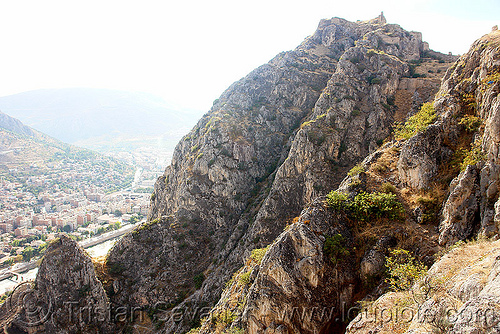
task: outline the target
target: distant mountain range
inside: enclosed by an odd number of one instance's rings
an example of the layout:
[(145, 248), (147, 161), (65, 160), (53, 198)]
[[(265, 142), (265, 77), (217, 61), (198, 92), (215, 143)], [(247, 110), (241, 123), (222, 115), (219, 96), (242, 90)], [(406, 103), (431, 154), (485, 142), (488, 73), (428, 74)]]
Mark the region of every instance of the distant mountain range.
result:
[(63, 89), (46, 89), (30, 91), (4, 97), (0, 97), (0, 110), (20, 120), (26, 124), (62, 141), (92, 149), (106, 152), (115, 148), (156, 144), (163, 139), (162, 145), (171, 145), (171, 149), (183, 134), (194, 125), (200, 114), (195, 112), (180, 110), (161, 99), (150, 94), (115, 90), (84, 88), (67, 88)]
[(128, 165), (121, 161), (90, 150), (71, 145), (60, 141), (30, 127), (25, 125), (19, 120), (0, 111), (0, 171), (6, 171), (11, 168), (24, 167), (33, 165), (42, 166), (55, 162), (69, 159), (74, 162), (90, 160), (97, 164), (101, 163), (105, 168), (109, 168), (123, 173), (132, 175), (133, 171), (132, 166)]
[[(37, 163), (51, 158), (56, 154), (60, 154), (71, 151), (71, 146), (56, 140), (44, 134), (25, 125), (20, 121), (4, 113), (0, 112), (0, 163), (4, 168), (9, 167), (13, 167), (24, 164)], [(72, 148), (75, 150), (81, 150), (74, 147)]]

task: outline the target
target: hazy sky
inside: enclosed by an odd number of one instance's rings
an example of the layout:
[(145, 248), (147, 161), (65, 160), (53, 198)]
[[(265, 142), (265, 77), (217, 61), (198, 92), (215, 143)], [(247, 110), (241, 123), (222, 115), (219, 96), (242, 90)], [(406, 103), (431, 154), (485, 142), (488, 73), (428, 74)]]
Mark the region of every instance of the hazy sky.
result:
[(421, 31), (433, 50), (463, 54), (475, 39), (489, 32), (492, 26), (500, 23), (500, 0), (412, 0), (357, 1), (307, 0), (299, 1), (271, 0), (153, 1), (63, 0), (0, 0), (0, 96), (41, 88), (84, 87), (108, 88), (149, 92), (160, 96), (180, 106), (207, 111), (214, 100), (232, 83), (245, 75), (254, 68), (268, 61), (279, 52), (292, 49), (315, 30), (320, 18), (342, 17), (352, 21), (371, 19), (383, 11), (389, 23), (396, 23), (408, 30)]

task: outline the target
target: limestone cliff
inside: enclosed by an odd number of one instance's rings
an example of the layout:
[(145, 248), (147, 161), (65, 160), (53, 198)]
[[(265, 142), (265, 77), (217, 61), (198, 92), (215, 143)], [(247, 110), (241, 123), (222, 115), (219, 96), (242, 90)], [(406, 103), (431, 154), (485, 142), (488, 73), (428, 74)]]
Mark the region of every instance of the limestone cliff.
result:
[[(371, 154), (358, 165), (340, 185), (335, 196), (326, 201), (320, 198), (302, 212), (299, 218), (270, 245), (259, 265), (240, 270), (204, 323), (198, 333), (206, 333), (243, 330), (249, 333), (343, 333), (343, 322), (352, 320), (350, 311), (356, 300), (370, 294), (376, 295), (388, 288), (381, 279), (385, 274), (385, 257), (389, 248), (399, 247), (411, 250), (419, 259), (430, 265), (440, 246), (479, 236), (497, 236), (498, 185), (496, 133), (500, 71), (500, 41), (498, 32), (493, 32), (480, 39), (448, 70), (433, 105), (427, 106), (396, 131), (396, 138)], [(408, 322), (374, 320), (377, 310), (359, 315), (348, 327), (348, 333), (398, 332), (419, 333), (440, 330), (447, 332), (497, 332), (496, 312), (498, 305), (496, 289), (496, 247), (484, 240), (481, 247), (494, 249), (478, 256), (472, 268), (468, 268), (469, 255), (462, 261), (457, 250), (452, 261), (446, 258), (432, 267), (418, 291), (384, 295), (374, 304), (393, 311), (409, 306), (420, 316)], [(381, 210), (374, 203), (384, 196), (397, 199), (405, 213), (403, 217), (384, 220), (384, 210), (369, 218), (362, 216), (374, 208)], [(428, 125), (413, 129), (411, 125), (421, 121), (426, 110), (430, 112)], [(453, 274), (442, 262), (455, 262)], [(451, 320), (444, 316), (451, 308), (457, 313)], [(331, 240), (336, 240), (333, 259), (326, 256), (332, 253)], [(485, 315), (471, 323), (467, 317)], [(224, 311), (230, 313), (230, 317), (221, 317)], [(296, 152), (292, 147), (289, 158)], [(452, 276), (461, 269), (463, 274)], [(288, 158), (278, 172), (287, 165)], [(478, 274), (478, 267), (486, 270)]]
[[(436, 122), (422, 132), (405, 142), (398, 161), (398, 169), (401, 183), (418, 189), (439, 188), (436, 181), (448, 186), (443, 201), (442, 218), (439, 224), (439, 244), (448, 246), (451, 250), (431, 267), (427, 275), (413, 286), (410, 290), (385, 294), (367, 307), (353, 320), (347, 329), (347, 333), (366, 333), (396, 331), (400, 333), (496, 333), (500, 331), (498, 324), (499, 291), (498, 286), (498, 240), (498, 211), (500, 207), (498, 196), (499, 161), (498, 152), (498, 126), (500, 107), (500, 34), (496, 29), (475, 42), (467, 54), (463, 55), (447, 72), (434, 104), (438, 117)], [(390, 315), (390, 319), (380, 317), (381, 310)], [(478, 240), (466, 243), (461, 242), (474, 238)], [(420, 212), (425, 211), (426, 207), (420, 207)]]
[(375, 151), (390, 134), (393, 122), (416, 112), (420, 104), (431, 99), (438, 88), (440, 75), (434, 76), (437, 70), (428, 78), (418, 74), (419, 67), (447, 69), (449, 59), (442, 55), (428, 51), (419, 33), (407, 32), (397, 25), (389, 24), (382, 18), (356, 23), (337, 18), (321, 21), (316, 32), (293, 51), (282, 53), (234, 84), (215, 101), (213, 107), (178, 145), (171, 164), (157, 181), (151, 202), (150, 223), (127, 236), (113, 248), (108, 259), (108, 268), (116, 268), (113, 301), (148, 307), (162, 301), (168, 307), (164, 318), (167, 333), (189, 328), (190, 324), (174, 322), (171, 316), (172, 306), (189, 308), (198, 305), (210, 305), (218, 299), (223, 286), (253, 249), (267, 245), (274, 240), (307, 203), (337, 187), (347, 171), (368, 154)]

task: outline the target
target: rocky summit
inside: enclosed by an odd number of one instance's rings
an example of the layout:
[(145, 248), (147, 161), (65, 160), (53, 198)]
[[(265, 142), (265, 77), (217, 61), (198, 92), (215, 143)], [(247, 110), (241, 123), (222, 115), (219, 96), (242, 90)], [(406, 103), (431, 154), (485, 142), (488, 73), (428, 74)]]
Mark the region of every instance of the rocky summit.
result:
[[(500, 303), (498, 257), (500, 144), (500, 33), (497, 29), (475, 41), (469, 52), (459, 57), (431, 51), (418, 32), (409, 32), (394, 24), (388, 24), (383, 15), (372, 20), (352, 22), (337, 18), (320, 21), (317, 31), (292, 51), (281, 53), (228, 88), (177, 146), (171, 164), (155, 184), (148, 221), (121, 239), (112, 249), (104, 262), (94, 263), (76, 244), (64, 236), (47, 251), (34, 285), (29, 288), (30, 304), (1, 310), (5, 331), (36, 333), (312, 333), (469, 333), (498, 332), (495, 313)], [(82, 307), (110, 310), (107, 317), (80, 317), (78, 321), (62, 321), (63, 301), (71, 301), (80, 315)], [(51, 322), (39, 317), (27, 323), (29, 305), (38, 305), (42, 315), (50, 314)], [(487, 309), (493, 314), (467, 322), (467, 314), (477, 315)], [(372, 319), (384, 311), (392, 317)], [(431, 320), (421, 314), (432, 314)]]

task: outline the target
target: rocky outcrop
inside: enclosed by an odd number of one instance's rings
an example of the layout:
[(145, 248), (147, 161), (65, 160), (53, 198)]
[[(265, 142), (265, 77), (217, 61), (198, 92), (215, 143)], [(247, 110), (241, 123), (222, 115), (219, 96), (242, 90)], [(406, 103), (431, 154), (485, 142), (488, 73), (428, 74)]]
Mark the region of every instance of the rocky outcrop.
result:
[[(171, 164), (157, 181), (152, 198), (148, 224), (126, 237), (113, 248), (106, 262), (115, 279), (113, 302), (151, 308), (159, 302), (166, 303), (170, 315), (172, 307), (187, 308), (214, 303), (218, 299), (224, 284), (254, 249), (268, 245), (282, 233), (284, 227), (299, 215), (304, 206), (338, 186), (349, 169), (367, 155), (376, 151), (390, 134), (392, 123), (414, 113), (420, 104), (431, 99), (437, 90), (439, 78), (412, 78), (412, 72), (418, 63), (431, 63), (435, 60), (422, 57), (427, 50), (418, 33), (407, 32), (397, 25), (387, 24), (383, 16), (374, 20), (354, 23), (338, 18), (321, 21), (316, 32), (293, 51), (282, 53), (234, 84), (215, 101), (212, 108), (177, 146)], [(185, 330), (193, 324), (168, 318), (162, 323), (167, 333)], [(265, 327), (274, 326), (261, 319), (267, 316), (261, 309), (251, 316)], [(290, 284), (300, 283), (289, 267)], [(345, 271), (347, 283), (355, 271), (354, 267)], [(291, 262), (278, 262), (272, 268), (291, 266)], [(195, 283), (195, 277), (205, 278), (201, 287)], [(342, 283), (342, 292), (351, 303), (349, 294)], [(328, 292), (332, 283), (328, 281), (323, 288)], [(262, 289), (269, 283), (262, 275)], [(143, 253), (152, 255), (144, 260)], [(313, 325), (319, 329), (325, 323)], [(203, 257), (195, 256), (202, 251)], [(319, 246), (318, 240), (311, 243)], [(270, 291), (278, 288), (269, 286)]]
[(11, 296), (2, 306), (16, 311), (15, 315), (4, 324), (5, 330), (9, 333), (110, 333), (115, 330), (111, 317), (111, 311), (108, 298), (101, 283), (96, 277), (94, 266), (90, 258), (76, 242), (65, 235), (61, 235), (58, 239), (52, 242), (47, 249), (41, 264), (34, 284), (28, 283), (17, 288)]
[(466, 170), (453, 180), (450, 186), (450, 194), (443, 209), (443, 220), (440, 225), (440, 244), (448, 244), (456, 242), (458, 240), (465, 240), (472, 236), (474, 227), (478, 225), (478, 218), (480, 196), (479, 195), (479, 179), (476, 167), (472, 166), (468, 166)]
[(393, 237), (382, 236), (377, 242), (374, 247), (368, 250), (361, 260), (359, 269), (360, 271), (360, 277), (364, 284), (370, 284), (370, 281), (377, 278), (382, 276), (385, 272), (386, 269), (385, 264), (385, 260), (388, 255), (388, 250), (396, 246), (397, 244), (397, 239)]
[[(269, 333), (273, 332), (290, 333), (316, 333), (342, 327), (338, 322), (342, 305), (348, 305), (352, 303), (356, 278), (351, 261), (347, 255), (352, 248), (352, 240), (349, 231), (335, 215), (325, 207), (324, 202), (320, 199), (302, 213), (299, 221), (292, 225), (273, 242), (262, 261), (258, 274), (247, 295), (247, 301), (242, 315), (244, 326), (248, 333)], [(325, 238), (341, 235), (341, 246), (345, 251), (343, 255), (333, 259), (324, 251)]]
[(424, 132), (419, 133), (412, 137), (405, 143), (398, 161), (398, 170), (401, 181), (413, 188), (422, 189), (428, 186), (437, 174), (438, 170), (438, 166), (450, 156), (449, 154), (443, 154), (443, 141), (441, 128), (435, 125), (431, 125)]
[(449, 245), (469, 237), (475, 232), (489, 237), (498, 233), (498, 227), (495, 222), (495, 203), (498, 199), (498, 171), (500, 170), (498, 158), (498, 131), (499, 95), (500, 56), (498, 49), (500, 42), (500, 33), (492, 32), (475, 42), (468, 53), (462, 56), (445, 75), (442, 86), (436, 98), (434, 105), (438, 118), (437, 122), (407, 141), (402, 150), (398, 164), (398, 169), (401, 182), (414, 188), (421, 189), (427, 188), (441, 175), (445, 173), (453, 175), (455, 169), (460, 167), (462, 171), (450, 185), (448, 198), (444, 206), (440, 240), (442, 244)]
[[(210, 333), (221, 329), (220, 314), (229, 310), (233, 317), (225, 324), (227, 328), (245, 328), (245, 333), (314, 333), (342, 328), (342, 324), (338, 322), (342, 305), (352, 304), (356, 277), (348, 252), (352, 250), (352, 238), (341, 216), (326, 207), (323, 198), (320, 198), (302, 212), (299, 220), (291, 225), (267, 248), (262, 251), (266, 253), (258, 264), (248, 267), (253, 262), (251, 257), (245, 267), (240, 270), (228, 287), (202, 327), (199, 333)], [(339, 245), (343, 250), (343, 255), (333, 259), (324, 249), (325, 239), (336, 235), (342, 241)], [(250, 274), (247, 281), (242, 281), (243, 272)], [(236, 303), (235, 296), (240, 296)], [(238, 303), (238, 307), (230, 307)]]
[(439, 183), (454, 174), (458, 175), (450, 182), (442, 213), (443, 218), (439, 226), (439, 244), (453, 246), (451, 251), (432, 266), (427, 275), (409, 291), (387, 293), (363, 309), (347, 328), (347, 333), (367, 333), (393, 331), (404, 333), (497, 333), (500, 329), (498, 322), (499, 288), (499, 242), (482, 239), (465, 245), (462, 240), (479, 237), (498, 237), (498, 173), (499, 169), (497, 136), (500, 84), (500, 35), (496, 30), (475, 42), (468, 53), (462, 56), (446, 74), (440, 91), (434, 104), (439, 119), (425, 131), (409, 139), (403, 147), (398, 164), (399, 177), (403, 185), (408, 185), (422, 192), (432, 188), (439, 189)]

